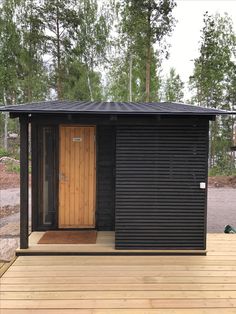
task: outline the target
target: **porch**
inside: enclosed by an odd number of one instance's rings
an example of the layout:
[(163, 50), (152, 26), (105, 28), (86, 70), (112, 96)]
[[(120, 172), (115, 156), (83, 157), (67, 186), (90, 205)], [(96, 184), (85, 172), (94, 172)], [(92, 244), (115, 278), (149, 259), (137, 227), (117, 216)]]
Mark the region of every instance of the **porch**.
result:
[(1, 279), (1, 314), (37, 313), (44, 314), (84, 313), (88, 314), (97, 313), (124, 313), (189, 314), (232, 314), (236, 312), (236, 237), (232, 234), (208, 234), (208, 256), (140, 256), (136, 258), (131, 256), (20, 256), (6, 272)]
[(29, 247), (26, 249), (22, 249), (20, 248), (16, 250), (16, 256), (29, 255), (138, 255), (136, 254), (145, 255), (172, 255), (181, 254), (192, 255), (190, 254), (199, 255), (206, 255), (206, 250), (154, 250), (119, 250), (115, 249), (115, 232), (111, 231), (98, 231), (97, 234), (96, 244), (39, 244), (38, 242), (43, 236), (45, 232), (34, 231), (30, 234), (29, 239)]

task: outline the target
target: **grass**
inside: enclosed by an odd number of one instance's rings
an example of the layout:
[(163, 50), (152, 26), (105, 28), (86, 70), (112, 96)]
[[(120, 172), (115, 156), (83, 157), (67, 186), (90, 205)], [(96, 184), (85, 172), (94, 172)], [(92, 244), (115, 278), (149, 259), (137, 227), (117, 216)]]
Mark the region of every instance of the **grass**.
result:
[[(19, 174), (20, 172), (20, 164), (17, 163), (13, 161), (8, 161), (6, 162), (5, 163), (6, 167), (6, 171), (10, 173), (14, 173)], [(31, 166), (29, 166), (29, 174), (31, 174)]]
[(223, 169), (216, 166), (209, 169), (209, 176), (235, 176), (236, 174), (236, 169), (235, 167), (231, 167), (230, 169), (230, 167), (224, 168)]
[(6, 171), (9, 172), (14, 173), (18, 173), (16, 174), (20, 173), (20, 164), (17, 163), (13, 161), (8, 161), (5, 163), (6, 167)]
[(10, 157), (11, 154), (5, 150), (1, 148), (0, 149), (0, 158), (3, 157)]

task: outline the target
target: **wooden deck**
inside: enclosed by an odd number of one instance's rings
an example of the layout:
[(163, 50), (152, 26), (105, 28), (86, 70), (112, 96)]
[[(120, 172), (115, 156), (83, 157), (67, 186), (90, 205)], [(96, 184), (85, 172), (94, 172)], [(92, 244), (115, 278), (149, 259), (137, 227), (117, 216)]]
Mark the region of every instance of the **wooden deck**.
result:
[(77, 313), (90, 314), (112, 313), (143, 314), (153, 313), (160, 314), (231, 314), (236, 313), (236, 235), (230, 234), (208, 234), (208, 256), (70, 256), (19, 256), (1, 278), (1, 314), (26, 314), (31, 313), (54, 314), (73, 314)]

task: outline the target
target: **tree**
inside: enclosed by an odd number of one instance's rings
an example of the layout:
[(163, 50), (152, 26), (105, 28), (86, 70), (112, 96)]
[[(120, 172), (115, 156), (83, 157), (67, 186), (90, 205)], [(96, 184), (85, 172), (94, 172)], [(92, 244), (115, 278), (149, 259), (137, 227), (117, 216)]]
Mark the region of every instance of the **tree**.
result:
[(164, 99), (165, 101), (176, 102), (181, 102), (183, 101), (184, 93), (183, 88), (184, 90), (184, 84), (180, 78), (179, 74), (176, 74), (176, 72), (174, 68), (171, 68), (169, 74), (164, 83)]
[(109, 35), (112, 22), (112, 16), (111, 3), (107, 1), (105, 6), (103, 5), (99, 10), (98, 4), (96, 0), (81, 0), (74, 9), (76, 9), (77, 17), (74, 21), (74, 36), (75, 46), (72, 52), (72, 59), (85, 65), (83, 68), (87, 77), (87, 83), (89, 91), (89, 97), (92, 101), (98, 96), (97, 92), (100, 85), (99, 76), (95, 73), (95, 69), (102, 68), (107, 61), (107, 52), (110, 45)]
[[(127, 50), (130, 54), (132, 56), (137, 54), (145, 65), (143, 77), (145, 77), (145, 99), (148, 103), (151, 99), (151, 81), (152, 77), (151, 73), (152, 69), (153, 56), (158, 50), (158, 53), (165, 52), (167, 57), (167, 46), (165, 42), (165, 38), (170, 35), (174, 27), (175, 21), (172, 15), (172, 12), (176, 4), (173, 0), (121, 0), (121, 28), (123, 36), (123, 42), (126, 42)], [(160, 63), (160, 55), (158, 60)]]
[(48, 93), (48, 81), (47, 70), (43, 62), (44, 52), (44, 25), (38, 15), (38, 11), (40, 3), (36, 0), (21, 0), (20, 6), (17, 9), (17, 14), (18, 26), (20, 33), (22, 46), (20, 58), (21, 70), (20, 77), (21, 75), (21, 83), (22, 97), (21, 102), (31, 102), (35, 100), (44, 99)]
[[(204, 16), (204, 25), (202, 32), (200, 51), (200, 56), (194, 60), (194, 72), (190, 80), (191, 87), (195, 94), (194, 99), (198, 104), (207, 107), (211, 107), (219, 109), (232, 109), (235, 102), (234, 97), (235, 75), (235, 66), (234, 59), (236, 56), (235, 45), (236, 47), (236, 38), (233, 31), (232, 22), (228, 15), (221, 16), (218, 14), (213, 16), (206, 13)], [(232, 129), (234, 122), (231, 117), (221, 117), (210, 126), (211, 137), (210, 156), (211, 166), (218, 167), (222, 169), (227, 165), (232, 165), (229, 156), (230, 147), (232, 143)]]
[[(66, 99), (77, 100), (86, 100), (91, 99), (91, 90), (88, 86), (92, 87), (92, 94), (95, 100), (102, 100), (103, 96), (102, 93), (101, 76), (99, 72), (93, 71), (88, 73), (88, 69), (86, 65), (82, 63), (76, 58), (71, 58), (65, 65), (64, 81), (63, 88), (63, 94)], [(88, 75), (92, 84), (93, 85), (88, 85)]]
[[(1, 101), (5, 106), (16, 104), (19, 93), (18, 87), (20, 68), (19, 59), (21, 52), (21, 48), (20, 35), (16, 25), (15, 18), (15, 11), (17, 4), (17, 2), (13, 0), (7, 0), (2, 3), (0, 15), (0, 79), (1, 82), (0, 87), (0, 93)], [(8, 143), (7, 139), (8, 131), (8, 114), (5, 114), (4, 121), (4, 147), (7, 151), (8, 147)]]
[[(141, 102), (145, 101), (146, 96), (145, 91), (145, 64), (140, 56), (133, 54), (132, 57), (132, 69), (130, 66), (130, 54), (115, 58), (117, 59), (113, 60), (110, 71), (108, 75), (107, 98), (114, 101), (130, 101)], [(158, 92), (160, 86), (160, 77), (157, 73), (157, 69), (156, 65), (158, 64), (155, 54), (152, 54), (151, 71), (151, 76), (150, 101), (159, 101)], [(159, 65), (158, 67), (159, 71), (160, 69)]]
[(44, 25), (45, 31), (44, 37), (46, 46), (46, 51), (52, 58), (52, 72), (51, 70), (52, 85), (55, 89), (57, 93), (57, 97), (62, 100), (63, 96), (63, 64), (65, 61), (66, 56), (69, 52), (72, 44), (71, 41), (71, 37), (73, 34), (71, 27), (75, 18), (75, 13), (74, 9), (75, 2), (72, 0), (45, 0), (43, 5), (38, 8), (38, 16), (40, 19), (40, 23)]

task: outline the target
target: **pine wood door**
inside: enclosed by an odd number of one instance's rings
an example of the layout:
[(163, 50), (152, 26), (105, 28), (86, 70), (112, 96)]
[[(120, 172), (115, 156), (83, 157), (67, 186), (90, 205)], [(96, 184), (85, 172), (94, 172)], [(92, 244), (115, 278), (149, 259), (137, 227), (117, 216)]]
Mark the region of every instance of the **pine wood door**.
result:
[(95, 205), (96, 173), (96, 160), (95, 137), (95, 126), (60, 126), (60, 140), (59, 173), (59, 228), (90, 228), (95, 227)]

